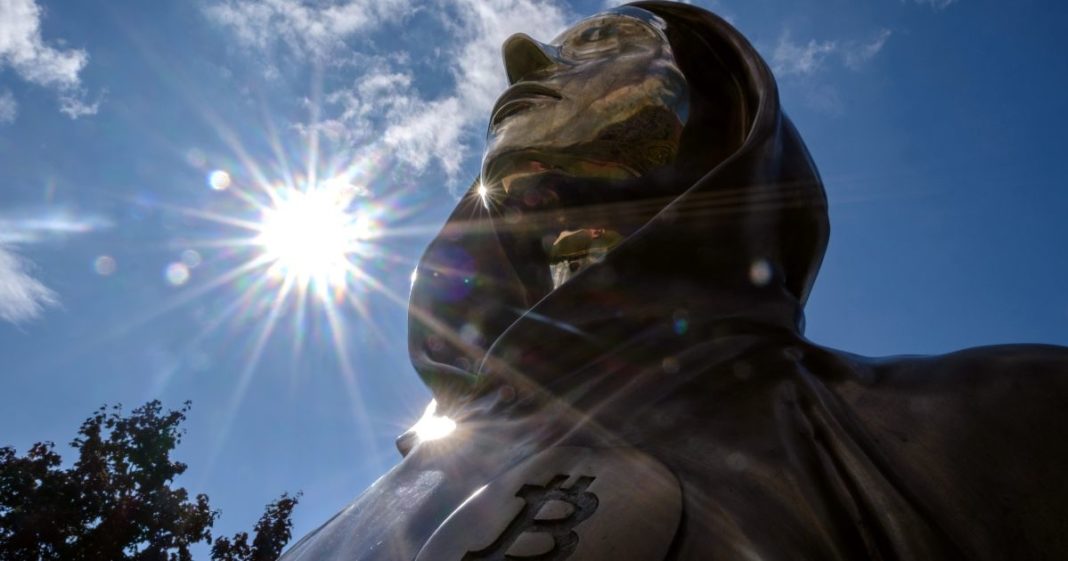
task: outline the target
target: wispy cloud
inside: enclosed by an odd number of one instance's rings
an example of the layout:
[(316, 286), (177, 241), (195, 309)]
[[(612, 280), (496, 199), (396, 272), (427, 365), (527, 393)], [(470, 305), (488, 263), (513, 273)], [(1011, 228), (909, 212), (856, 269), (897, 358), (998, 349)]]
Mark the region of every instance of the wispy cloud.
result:
[(483, 131), (476, 126), (485, 122), (496, 98), (507, 85), (499, 47), (510, 35), (522, 31), (547, 41), (567, 26), (568, 19), (562, 9), (550, 3), (521, 0), (513, 2), (498, 0), (454, 0), (449, 11), (457, 15), (447, 26), (457, 41), (449, 48), (453, 86), (447, 95), (431, 100), (421, 99), (412, 106), (410, 111), (396, 113), (388, 121), (384, 139), (399, 151), (401, 157), (421, 171), (431, 159), (439, 163), (451, 179), (456, 177), (463, 157), (467, 155), (473, 141), (481, 141)]
[(81, 83), (80, 74), (87, 64), (90, 56), (82, 49), (57, 49), (46, 44), (41, 34), (42, 8), (33, 0), (0, 0), (0, 68), (8, 66), (21, 78), (33, 84), (54, 89), (59, 96), (60, 110), (72, 118), (96, 113), (99, 106), (99, 99), (93, 102), (85, 102), (86, 92)]
[(350, 0), (338, 3), (312, 5), (299, 0), (225, 0), (205, 8), (209, 18), (233, 30), (238, 40), (249, 47), (266, 48), (279, 40), (302, 55), (322, 55), (344, 46), (343, 39), (388, 21), (395, 20), (414, 11), (411, 3), (403, 0)]
[[(283, 45), (293, 54), (310, 57), (327, 52), (357, 54), (370, 61), (348, 88), (327, 92), (321, 118), (315, 131), (356, 146), (371, 141), (384, 142), (398, 160), (421, 172), (436, 164), (453, 180), (458, 179), (463, 160), (483, 137), (481, 128), (497, 95), (507, 86), (499, 48), (508, 35), (522, 31), (547, 41), (564, 28), (570, 19), (563, 8), (554, 2), (541, 0), (435, 0), (438, 29), (420, 29), (420, 36), (434, 37), (437, 60), (445, 60), (450, 82), (445, 89), (426, 90), (416, 83), (418, 71), (409, 56), (375, 56), (350, 50), (346, 45), (374, 30), (376, 25), (404, 19), (414, 12), (398, 0), (354, 0), (313, 8), (288, 0), (228, 0), (207, 8), (210, 19), (230, 29), (243, 45), (254, 48)], [(307, 127), (297, 125), (300, 130), (310, 132)]]
[(920, 4), (928, 5), (937, 10), (942, 10), (955, 3), (958, 0), (914, 0), (915, 3)]
[(33, 264), (16, 252), (19, 246), (60, 240), (112, 227), (113, 223), (105, 217), (59, 209), (24, 208), (6, 211), (0, 215), (0, 320), (18, 324), (37, 318), (48, 307), (59, 304), (58, 296), (33, 275)]
[(83, 116), (93, 115), (97, 113), (104, 98), (105, 92), (99, 93), (94, 100), (88, 102), (85, 98), (86, 94), (84, 90), (80, 89), (76, 91), (64, 93), (60, 95), (60, 111), (72, 119), (76, 119)]
[(0, 245), (35, 243), (65, 239), (71, 236), (110, 228), (114, 224), (108, 219), (99, 215), (81, 214), (66, 210), (51, 210), (24, 209), (15, 211), (7, 211), (0, 215)]
[(889, 29), (883, 29), (870, 41), (866, 43), (854, 44), (844, 53), (844, 63), (849, 67), (853, 69), (859, 69), (865, 65), (881, 51), (892, 34)]
[(56, 305), (58, 301), (55, 293), (30, 274), (33, 265), (12, 250), (0, 245), (0, 319), (16, 325), (39, 317), (45, 308)]
[(803, 44), (794, 42), (788, 31), (784, 31), (779, 40), (772, 54), (771, 65), (777, 76), (800, 75), (806, 75), (811, 74), (822, 68), (828, 56), (837, 52), (839, 47), (837, 41), (818, 41), (813, 39)]
[(14, 121), (17, 115), (18, 105), (12, 93), (6, 90), (4, 91), (0, 91), (0, 124), (10, 123)]
[[(634, 1), (636, 0), (603, 0), (602, 7), (606, 9), (611, 9)], [(713, 7), (719, 3), (715, 0), (712, 0), (704, 2), (706, 8), (710, 3)], [(676, 0), (677, 2), (687, 4), (694, 4), (694, 0)]]
[(875, 57), (884, 47), (893, 33), (888, 29), (881, 29), (870, 40), (822, 40), (810, 39), (807, 43), (794, 41), (789, 30), (783, 31), (771, 55), (771, 65), (777, 76), (803, 76), (815, 74), (836, 62), (840, 62), (849, 68), (856, 70), (861, 68)]
[(821, 73), (843, 66), (854, 71), (864, 68), (882, 51), (893, 33), (887, 29), (883, 29), (867, 40), (823, 40), (811, 39), (806, 42), (795, 42), (789, 30), (784, 30), (771, 53), (770, 60), (773, 71), (780, 80), (799, 87), (808, 105), (815, 110), (831, 114), (842, 113), (841, 97), (836, 87), (820, 77)]

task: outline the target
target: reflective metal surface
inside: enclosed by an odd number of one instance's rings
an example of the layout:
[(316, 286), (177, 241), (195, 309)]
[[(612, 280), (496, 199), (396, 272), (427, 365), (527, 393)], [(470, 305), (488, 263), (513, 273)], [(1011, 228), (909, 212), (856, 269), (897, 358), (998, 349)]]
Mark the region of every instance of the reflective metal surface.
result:
[[(510, 37), (502, 49), (510, 86), (493, 106), (482, 172), (483, 185), (488, 192), (503, 191), (503, 195), (520, 196), (518, 185), (531, 185), (531, 176), (553, 174), (577, 177), (616, 179), (635, 178), (674, 161), (688, 110), (688, 88), (663, 29), (665, 24), (651, 12), (632, 7), (625, 7), (591, 17), (566, 30), (550, 44), (543, 44), (521, 33)], [(553, 224), (541, 235), (558, 237), (563, 230), (594, 229), (615, 233), (610, 237), (621, 239), (625, 226), (595, 219), (597, 223), (584, 223), (581, 216), (568, 224)], [(564, 267), (553, 264), (554, 286), (562, 284), (591, 261), (584, 256), (572, 257)]]
[[(803, 336), (803, 307), (826, 248), (828, 225), (823, 184), (801, 137), (781, 108), (771, 70), (743, 36), (721, 19), (692, 5), (653, 1), (642, 5), (664, 18), (676, 62), (686, 71), (690, 109), (677, 158), (670, 168), (651, 173), (592, 149), (589, 141), (553, 144), (582, 130), (599, 130), (582, 110), (558, 116), (584, 84), (553, 82), (582, 65), (567, 66), (567, 37), (586, 27), (591, 42), (602, 33), (585, 21), (550, 48), (521, 38), (511, 43), (509, 71), (527, 93), (501, 103), (485, 195), (463, 198), (421, 260), (409, 303), (409, 349), (413, 365), (441, 405), (397, 444), (406, 457), (351, 504), (289, 550), (284, 561), (642, 560), (943, 560), (1068, 559), (1065, 534), (1068, 452), (1049, 428), (1068, 425), (1068, 348), (1032, 345), (984, 347), (937, 356), (867, 358), (813, 344)], [(619, 217), (590, 205), (574, 204), (575, 188), (624, 186), (620, 193), (640, 199), (666, 177), (674, 181), (667, 206), (621, 242), (611, 237)], [(603, 261), (549, 294), (528, 292), (532, 272), (509, 230), (514, 222), (544, 233), (544, 261), (579, 269), (603, 252)], [(492, 205), (552, 189), (577, 223), (562, 226)], [(618, 71), (630, 54), (599, 60), (604, 75), (584, 74), (613, 95), (587, 99), (589, 106), (628, 99), (634, 77)], [(662, 27), (638, 12), (615, 12), (599, 19), (646, 27), (653, 38)], [(561, 179), (647, 174), (624, 182)], [(701, 175), (673, 174), (689, 164)], [(646, 56), (653, 70), (666, 58)]]
[(415, 561), (457, 560), (466, 561), (527, 559), (549, 561), (658, 561), (664, 558), (678, 529), (682, 513), (682, 496), (679, 481), (666, 466), (651, 456), (633, 448), (553, 447), (531, 458), (477, 491), (457, 509), (433, 535)]
[(559, 287), (579, 271), (592, 264), (602, 261), (609, 251), (623, 240), (623, 236), (613, 230), (607, 230), (603, 228), (588, 228), (577, 230), (566, 230), (560, 233), (551, 247), (549, 259), (554, 289)]

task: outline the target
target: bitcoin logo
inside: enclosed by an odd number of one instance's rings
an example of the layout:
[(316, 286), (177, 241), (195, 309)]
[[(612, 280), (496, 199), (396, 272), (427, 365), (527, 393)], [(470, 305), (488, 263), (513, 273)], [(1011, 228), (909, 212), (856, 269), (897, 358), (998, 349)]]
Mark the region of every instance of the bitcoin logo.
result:
[(545, 449), (507, 470), (470, 494), (442, 523), (420, 551), (415, 561), (660, 561), (665, 559), (681, 520), (682, 496), (678, 480), (668, 468), (650, 455), (634, 448), (597, 448), (568, 446)]
[(536, 558), (546, 561), (563, 561), (570, 557), (578, 545), (579, 537), (574, 528), (593, 514), (598, 505), (598, 497), (587, 490), (595, 477), (582, 476), (567, 488), (561, 486), (570, 479), (568, 475), (556, 475), (545, 485), (523, 485), (515, 496), (524, 500), (524, 506), (495, 541), (486, 548), (466, 553), (461, 561), (505, 561), (509, 559)]

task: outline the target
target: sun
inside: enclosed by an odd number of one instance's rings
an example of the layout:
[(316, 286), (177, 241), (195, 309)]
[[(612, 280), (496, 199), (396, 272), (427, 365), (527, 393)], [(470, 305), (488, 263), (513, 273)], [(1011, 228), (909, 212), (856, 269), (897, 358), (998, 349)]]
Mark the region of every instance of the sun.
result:
[(377, 235), (377, 226), (370, 213), (353, 203), (360, 191), (351, 185), (329, 181), (307, 190), (288, 188), (276, 190), (271, 204), (262, 209), (262, 215), (254, 242), (261, 247), (264, 260), (270, 264), (270, 272), (302, 285), (314, 284), (325, 287), (345, 285), (347, 275), (362, 246)]
[[(305, 147), (286, 144), (272, 122), (257, 133), (268, 141), (274, 158), (256, 159), (241, 142), (241, 135), (220, 121), (219, 130), (234, 152), (225, 165), (209, 165), (206, 158), (189, 150), (186, 161), (204, 172), (204, 181), (212, 194), (195, 208), (156, 201), (131, 200), (132, 204), (158, 207), (183, 219), (202, 221), (205, 227), (184, 233), (173, 241), (195, 257), (168, 264), (164, 278), (177, 290), (173, 297), (145, 315), (149, 318), (208, 298), (210, 305), (198, 305), (195, 313), (202, 326), (196, 336), (197, 344), (226, 327), (248, 334), (247, 344), (241, 345), (244, 363), (237, 373), (233, 396), (217, 440), (222, 443), (266, 351), (285, 343), (296, 358), (313, 346), (332, 345), (338, 371), (353, 402), (351, 410), (359, 429), (368, 424), (357, 378), (362, 374), (360, 356), (353, 354), (353, 341), (390, 341), (378, 314), (386, 305), (408, 310), (407, 294), (394, 288), (398, 273), (413, 273), (408, 242), (437, 232), (437, 224), (425, 225), (412, 218), (428, 210), (425, 192), (414, 178), (394, 167), (393, 148), (381, 142), (323, 155), (314, 122)], [(445, 437), (452, 427), (451, 421), (431, 412), (417, 427), (421, 440)], [(281, 339), (274, 336), (281, 328), (289, 331)], [(98, 272), (108, 269), (98, 263)]]

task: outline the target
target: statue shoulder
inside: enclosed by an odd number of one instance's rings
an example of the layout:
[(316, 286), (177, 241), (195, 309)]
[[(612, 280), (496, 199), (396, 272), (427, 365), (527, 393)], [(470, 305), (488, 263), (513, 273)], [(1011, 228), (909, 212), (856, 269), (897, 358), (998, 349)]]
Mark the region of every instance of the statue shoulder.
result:
[(1009, 344), (969, 348), (942, 355), (897, 357), (882, 359), (871, 359), (875, 369), (885, 376), (915, 375), (933, 381), (944, 379), (948, 382), (960, 383), (969, 381), (978, 382), (989, 379), (1008, 379), (1020, 381), (1036, 381), (1040, 379), (1059, 380), (1063, 384), (1068, 382), (1068, 347), (1038, 344)]
[(880, 357), (869, 357), (815, 345), (809, 348), (816, 351), (809, 356), (819, 357), (818, 364), (832, 371), (847, 372), (845, 378), (859, 381), (868, 386), (897, 386), (918, 388), (943, 385), (954, 388), (1000, 380), (1033, 381), (1045, 380), (1063, 386), (1068, 384), (1068, 347), (1043, 344), (1006, 344), (970, 348), (939, 355), (899, 355)]
[(970, 348), (942, 355), (893, 357), (872, 359), (850, 356), (841, 357), (854, 373), (853, 380), (863, 380), (863, 384), (841, 388), (840, 396), (847, 401), (859, 416), (882, 416), (881, 424), (907, 427), (914, 423), (951, 432), (953, 427), (969, 431), (981, 430), (987, 434), (1002, 433), (1006, 435), (1030, 426), (1054, 425), (1068, 421), (1068, 348), (1053, 345), (1013, 344)]
[(1006, 344), (970, 348), (941, 356), (946, 360), (967, 362), (971, 363), (978, 362), (989, 364), (994, 367), (1063, 367), (1068, 364), (1068, 347), (1044, 344)]

